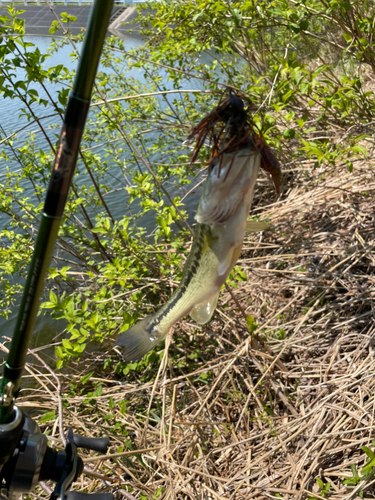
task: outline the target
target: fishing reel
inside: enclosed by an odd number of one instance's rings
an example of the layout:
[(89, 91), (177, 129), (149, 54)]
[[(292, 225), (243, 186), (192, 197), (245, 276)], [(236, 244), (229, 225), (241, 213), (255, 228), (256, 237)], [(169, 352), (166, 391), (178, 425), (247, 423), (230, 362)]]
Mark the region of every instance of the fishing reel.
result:
[(109, 493), (101, 494), (87, 494), (79, 492), (69, 492), (70, 487), (83, 471), (83, 462), (77, 452), (77, 447), (93, 450), (102, 453), (106, 453), (109, 443), (109, 438), (87, 438), (74, 434), (70, 427), (67, 432), (65, 449), (58, 451), (48, 446), (47, 437), (41, 433), (38, 424), (15, 405), (13, 408), (12, 419), (9, 423), (0, 424), (0, 476), (2, 493), (9, 497), (32, 491), (39, 481), (51, 480), (57, 483), (51, 495), (49, 500), (89, 500), (107, 500), (113, 500), (113, 495)]

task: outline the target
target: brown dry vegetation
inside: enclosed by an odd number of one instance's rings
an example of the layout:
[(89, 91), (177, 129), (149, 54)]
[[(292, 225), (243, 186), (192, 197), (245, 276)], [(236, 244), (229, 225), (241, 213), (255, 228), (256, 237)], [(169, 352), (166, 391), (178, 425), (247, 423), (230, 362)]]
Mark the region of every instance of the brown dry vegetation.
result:
[[(60, 437), (69, 425), (78, 433), (88, 436), (109, 435), (112, 447), (106, 456), (84, 455), (88, 473), (75, 487), (89, 491), (111, 491), (126, 499), (153, 498), (159, 487), (160, 499), (202, 499), (299, 498), (351, 499), (363, 490), (365, 498), (375, 498), (374, 480), (370, 474), (354, 488), (344, 484), (344, 479), (352, 476), (350, 466), (355, 463), (359, 473), (367, 458), (361, 446), (372, 447), (375, 402), (374, 395), (374, 271), (375, 267), (374, 244), (375, 185), (373, 165), (370, 160), (356, 163), (354, 175), (343, 169), (317, 171), (307, 162), (303, 165), (284, 165), (284, 191), (279, 201), (269, 205), (272, 194), (270, 184), (262, 177), (258, 183), (253, 213), (272, 220), (272, 230), (247, 237), (239, 263), (247, 275), (247, 281), (238, 281), (238, 289), (228, 288), (221, 296), (218, 310), (210, 324), (201, 329), (186, 320), (178, 324), (169, 340), (159, 371), (149, 383), (142, 382), (139, 375), (132, 372), (121, 380), (114, 377), (111, 371), (93, 376), (89, 384), (102, 383), (102, 395), (87, 397), (87, 386), (80, 385), (80, 377), (102, 365), (101, 360), (109, 356), (119, 359), (111, 345), (70, 369), (70, 373), (53, 375), (40, 360), (32, 358), (27, 369), (34, 379), (35, 389), (22, 392), (18, 402), (39, 409), (55, 410), (64, 400), (67, 404), (59, 420), (42, 425), (57, 448), (63, 446)], [(244, 316), (252, 315), (259, 326), (250, 337)], [(82, 396), (69, 396), (69, 380), (74, 380), (83, 391)], [(195, 368), (190, 374), (191, 365), (170, 363), (170, 354), (182, 360), (193, 359)], [(332, 486), (327, 494), (319, 488), (316, 477)]]

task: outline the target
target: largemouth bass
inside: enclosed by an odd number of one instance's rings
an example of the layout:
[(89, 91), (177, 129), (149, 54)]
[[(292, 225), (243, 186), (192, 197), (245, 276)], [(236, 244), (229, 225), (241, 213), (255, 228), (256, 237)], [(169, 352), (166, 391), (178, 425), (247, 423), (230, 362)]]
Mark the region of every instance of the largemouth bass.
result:
[[(248, 225), (247, 218), (253, 198), (255, 184), (260, 166), (272, 175), (277, 193), (279, 189), (281, 171), (278, 162), (256, 128), (249, 114), (251, 101), (247, 100), (250, 107), (245, 110), (243, 97), (231, 94), (227, 97), (192, 130), (190, 137), (197, 137), (195, 152), (192, 161), (196, 159), (200, 148), (209, 136), (213, 142), (212, 157), (210, 162), (208, 174), (195, 218), (197, 222), (194, 232), (191, 251), (184, 267), (181, 282), (166, 304), (155, 313), (137, 323), (117, 338), (116, 343), (125, 348), (124, 357), (126, 362), (140, 359), (166, 336), (172, 325), (188, 314), (199, 324), (205, 324), (210, 320), (216, 308), (219, 292), (236, 262), (241, 251), (245, 231), (260, 231), (268, 228), (267, 224), (254, 222)], [(219, 122), (221, 127), (215, 128)]]
[[(188, 314), (199, 324), (205, 324), (211, 319), (216, 307), (220, 289), (237, 261), (242, 247), (244, 235), (247, 228), (247, 219), (253, 196), (255, 183), (258, 175), (261, 157), (253, 146), (239, 149), (237, 154), (230, 153), (222, 155), (211, 164), (195, 218), (197, 222), (194, 232), (191, 251), (184, 266), (181, 282), (166, 304), (154, 314), (143, 319), (118, 337), (116, 343), (125, 348), (124, 355), (125, 361), (138, 360), (157, 345), (167, 334), (172, 325)], [(267, 224), (254, 222), (250, 230), (259, 231), (267, 228)]]

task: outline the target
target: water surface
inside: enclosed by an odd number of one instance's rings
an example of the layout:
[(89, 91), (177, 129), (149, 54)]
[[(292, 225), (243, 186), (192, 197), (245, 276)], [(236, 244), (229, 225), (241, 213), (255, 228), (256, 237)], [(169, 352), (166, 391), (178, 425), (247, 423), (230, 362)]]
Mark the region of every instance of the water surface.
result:
[[(43, 151), (50, 151), (49, 144), (37, 123), (29, 124), (25, 116), (20, 116), (23, 105), (19, 99), (12, 99), (8, 98), (0, 99), (0, 124), (7, 135), (17, 132), (14, 142), (14, 147), (25, 144), (31, 134), (35, 134), (35, 145)], [(123, 174), (117, 167), (109, 172), (107, 180), (113, 188), (113, 192), (105, 198), (111, 212), (115, 219), (121, 219), (124, 213), (128, 213), (126, 200), (127, 196)], [(41, 121), (51, 142), (55, 143), (60, 131), (61, 121), (51, 104), (45, 107), (34, 103), (33, 110)], [(52, 320), (47, 316), (42, 315), (38, 318), (36, 330), (33, 340), (34, 346), (52, 342), (53, 336), (63, 330), (63, 324)], [(43, 67), (47, 69), (62, 63), (70, 70), (77, 68), (77, 61), (72, 61), (73, 50), (71, 46), (65, 45), (46, 59)], [(46, 54), (52, 39), (46, 36), (26, 36), (25, 41), (32, 43), (39, 49), (42, 54)], [(14, 312), (7, 321), (0, 319), (1, 336), (11, 336), (15, 325), (17, 309), (15, 306)], [(8, 146), (9, 162), (0, 164), (0, 183), (7, 167), (12, 171), (18, 170), (20, 166), (14, 157), (12, 152)], [(155, 228), (155, 215), (152, 211), (141, 219), (140, 225), (144, 227), (150, 232)], [(139, 37), (133, 35), (124, 37), (125, 51), (134, 48), (143, 43)], [(172, 197), (178, 195), (182, 197), (191, 189), (191, 185), (186, 187), (174, 186), (170, 193)], [(189, 198), (189, 212), (193, 215), (198, 199), (198, 193), (193, 193)], [(127, 75), (138, 79), (140, 83), (145, 83), (142, 72), (133, 67)], [(60, 86), (46, 82), (46, 87), (49, 94), (55, 99)], [(33, 197), (33, 187), (26, 181), (22, 181), (26, 189), (25, 196)], [(8, 222), (10, 217), (0, 212), (0, 227), (4, 227)], [(40, 85), (35, 84), (34, 88), (38, 91), (40, 98), (48, 98)], [(186, 82), (185, 88), (199, 88), (199, 81)], [(17, 69), (14, 75), (15, 82), (23, 78), (23, 70)], [(88, 183), (88, 178), (80, 174), (78, 178), (78, 184)], [(99, 155), (104, 154), (104, 144), (94, 149)], [(124, 144), (124, 157), (129, 155)], [(48, 290), (45, 290), (45, 300), (48, 296)], [(108, 68), (99, 68), (108, 73)], [(78, 43), (77, 48), (81, 49), (82, 45)], [(8, 147), (4, 145), (0, 147)]]

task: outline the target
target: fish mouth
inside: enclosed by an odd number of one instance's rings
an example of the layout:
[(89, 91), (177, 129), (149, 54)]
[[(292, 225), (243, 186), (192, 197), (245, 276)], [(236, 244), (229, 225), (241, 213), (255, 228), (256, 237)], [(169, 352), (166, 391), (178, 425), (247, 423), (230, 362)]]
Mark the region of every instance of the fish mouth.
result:
[(200, 201), (195, 219), (202, 224), (224, 224), (235, 214), (240, 206), (249, 206), (249, 197), (252, 197), (254, 187), (257, 177), (260, 157), (258, 153), (252, 149), (248, 148), (242, 150), (235, 155), (231, 154), (222, 155), (212, 167), (206, 180), (203, 194)]

